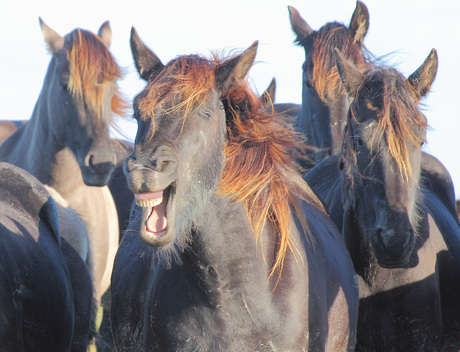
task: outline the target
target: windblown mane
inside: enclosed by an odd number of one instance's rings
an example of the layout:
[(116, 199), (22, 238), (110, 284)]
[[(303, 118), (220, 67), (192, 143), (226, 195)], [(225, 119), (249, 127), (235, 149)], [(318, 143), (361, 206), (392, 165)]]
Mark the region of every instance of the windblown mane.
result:
[[(106, 46), (102, 41), (100, 37), (88, 31), (80, 29), (76, 29), (65, 36), (67, 49), (67, 57), (69, 64), (70, 76), (69, 78), (68, 89), (71, 93), (79, 98), (84, 98), (87, 105), (90, 106), (100, 117), (102, 114), (102, 104), (104, 84), (105, 82), (117, 79), (122, 77), (122, 71)], [(112, 101), (112, 112), (120, 116), (124, 116), (128, 105), (121, 93), (116, 89)]]
[(369, 59), (364, 56), (361, 46), (355, 42), (348, 28), (341, 24), (336, 22), (332, 22), (326, 24), (318, 31), (313, 34), (313, 47), (311, 57), (313, 64), (313, 71), (310, 78), (311, 83), (321, 99), (325, 102), (327, 98), (334, 100), (344, 93), (341, 80), (336, 67), (334, 56), (335, 48), (338, 48), (349, 61), (354, 62), (357, 67), (362, 67)]
[[(378, 111), (378, 124), (371, 138), (378, 140), (384, 137), (390, 154), (397, 164), (404, 181), (408, 183), (412, 175), (405, 138), (409, 137), (412, 142), (420, 144), (424, 142), (417, 135), (415, 128), (420, 127), (426, 128), (427, 122), (418, 105), (420, 96), (402, 75), (394, 69), (373, 68), (366, 71), (363, 79), (357, 90), (357, 96), (351, 105), (348, 120), (353, 119), (358, 122), (354, 114), (357, 104), (370, 94), (374, 97), (378, 97), (378, 101), (373, 100), (374, 105), (368, 107)], [(348, 171), (349, 178), (351, 178), (356, 160), (356, 155), (351, 147), (353, 132), (350, 127), (350, 121), (348, 121), (343, 142), (343, 154), (346, 162), (349, 166)]]
[[(257, 95), (250, 89), (247, 81), (243, 81), (226, 94), (222, 99), (226, 112), (228, 140), (224, 150), (224, 167), (218, 187), (218, 194), (230, 196), (233, 200), (242, 202), (247, 214), (256, 239), (259, 239), (267, 220), (273, 224), (278, 233), (277, 253), (270, 275), (282, 269), (286, 253), (288, 249), (295, 255), (298, 251), (290, 236), (292, 217), (293, 210), (306, 229), (306, 222), (297, 197), (308, 198), (296, 183), (290, 180), (286, 175), (299, 172), (299, 166), (294, 162), (293, 150), (302, 150), (301, 136), (286, 122), (284, 116), (269, 112), (270, 107), (264, 107)], [(214, 54), (214, 59), (210, 60), (199, 56), (183, 56), (170, 61), (156, 78), (148, 83), (149, 87), (141, 94), (138, 107), (142, 115), (152, 119), (157, 108), (170, 110), (183, 109), (183, 117), (192, 110), (198, 108), (215, 86), (214, 70), (224, 61)], [(171, 104), (163, 104), (172, 97), (177, 100)]]

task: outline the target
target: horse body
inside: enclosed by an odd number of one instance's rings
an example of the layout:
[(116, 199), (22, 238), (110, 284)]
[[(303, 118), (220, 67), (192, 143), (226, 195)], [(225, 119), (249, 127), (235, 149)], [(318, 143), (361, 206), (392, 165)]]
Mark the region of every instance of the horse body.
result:
[(23, 351), (27, 350), (42, 351), (86, 351), (89, 342), (92, 312), (92, 284), (88, 269), (77, 253), (60, 235), (56, 209), (52, 200), (42, 185), (28, 173), (7, 163), (0, 163), (1, 188), (0, 207), (0, 245), (2, 249), (0, 277), (1, 284), (0, 299), (2, 310), (0, 329), (0, 343), (3, 351)]
[(327, 23), (317, 31), (313, 30), (294, 7), (289, 7), (289, 12), (292, 29), (297, 36), (296, 42), (305, 49), (305, 61), (302, 66), (302, 102), (300, 111), (295, 121), (295, 127), (306, 136), (305, 144), (310, 147), (306, 153), (307, 159), (300, 159), (299, 161), (306, 171), (322, 160), (339, 152), (349, 104), (349, 99), (343, 88), (335, 66), (334, 55), (335, 47), (340, 50), (357, 65), (365, 65), (367, 59), (363, 52), (363, 41), (369, 26), (369, 15), (367, 7), (361, 1), (357, 1), (355, 10), (348, 27), (336, 22)]
[[(134, 60), (139, 73), (147, 82), (146, 88), (135, 98), (134, 109), (138, 127), (134, 151), (125, 162), (126, 175), (137, 204), (116, 256), (112, 278), (112, 329), (116, 350), (169, 350), (256, 351), (353, 350), (357, 308), (357, 289), (351, 263), (340, 235), (296, 170), (288, 147), (295, 139), (295, 132), (265, 113), (258, 97), (251, 95), (242, 82), (255, 57), (255, 44), (242, 54), (219, 63), (197, 56), (180, 57), (165, 66), (141, 41), (133, 28), (131, 39)], [(259, 165), (244, 160), (244, 151), (239, 151), (238, 138), (245, 141), (242, 150), (262, 156), (258, 161), (274, 159), (273, 150), (279, 148), (278, 162)], [(267, 144), (240, 136), (248, 125), (253, 126), (252, 133), (264, 129)], [(238, 199), (244, 184), (241, 179), (249, 171), (261, 184), (247, 177), (248, 201)], [(279, 188), (260, 179), (268, 173), (276, 173), (272, 176)], [(247, 150), (245, 142), (254, 147)], [(241, 112), (241, 118), (231, 112)], [(233, 186), (238, 192), (229, 191)]]
[(426, 121), (417, 105), (419, 100), (428, 90), (436, 75), (437, 57), (434, 50), (421, 67), (407, 80), (394, 70), (375, 67), (362, 73), (337, 52), (337, 66), (346, 90), (355, 99), (350, 107), (341, 154), (326, 159), (313, 168), (304, 178), (322, 200), (331, 217), (343, 234), (357, 273), (360, 292), (360, 311), (358, 324), (357, 351), (436, 351), (451, 345), (458, 350), (459, 303), (454, 301), (460, 292), (460, 286), (455, 278), (459, 273), (460, 225), (455, 216), (454, 191), (449, 174), (436, 158), (420, 151), (426, 135)]

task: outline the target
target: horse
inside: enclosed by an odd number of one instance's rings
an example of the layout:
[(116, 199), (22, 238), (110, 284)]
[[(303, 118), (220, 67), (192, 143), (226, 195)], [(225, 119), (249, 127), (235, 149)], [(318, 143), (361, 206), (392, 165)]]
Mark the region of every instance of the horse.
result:
[(55, 189), (80, 216), (86, 225), (93, 264), (90, 270), (92, 275), (96, 300), (100, 301), (102, 295), (109, 288), (112, 266), (119, 240), (119, 234), (116, 210), (112, 196), (106, 185), (114, 168), (115, 159), (109, 132), (109, 128), (114, 114), (123, 115), (123, 110), (127, 105), (117, 87), (116, 81), (122, 76), (122, 71), (108, 49), (111, 39), (111, 31), (108, 21), (101, 25), (97, 35), (89, 31), (78, 28), (63, 37), (45, 24), (41, 18), (39, 20), (46, 44), (52, 56), (44, 81), (43, 86), (30, 119), (0, 146), (0, 160), (7, 161), (24, 169), (33, 175), (41, 182)]
[(306, 150), (304, 157), (298, 160), (306, 172), (313, 166), (320, 161), (339, 152), (343, 135), (349, 103), (349, 99), (343, 88), (334, 60), (334, 49), (338, 48), (348, 58), (358, 66), (362, 67), (371, 60), (371, 56), (364, 47), (363, 41), (369, 27), (369, 13), (365, 4), (358, 0), (348, 28), (343, 23), (333, 22), (327, 23), (317, 31), (313, 30), (294, 7), (288, 7), (292, 30), (296, 35), (296, 44), (304, 48), (305, 54), (305, 60), (302, 66), (302, 99), (300, 111), (294, 123), (296, 127), (305, 137), (305, 144), (310, 147)]
[[(107, 184), (108, 187), (113, 197), (117, 211), (119, 227), (119, 233), (121, 237), (124, 232), (129, 222), (129, 215), (131, 206), (126, 206), (134, 201), (134, 197), (132, 193), (126, 185), (126, 180), (123, 173), (123, 167), (124, 161), (128, 155), (132, 152), (133, 144), (132, 142), (124, 139), (112, 138), (111, 140), (115, 161), (116, 159), (115, 167)], [(20, 128), (26, 124), (28, 120), (0, 120), (0, 145)], [(292, 107), (284, 103), (282, 104), (275, 104), (275, 110), (279, 105), (282, 112), (285, 112), (290, 115), (295, 114), (296, 108), (295, 104), (292, 104)], [(273, 82), (264, 93), (267, 98), (271, 94), (275, 95), (271, 90), (273, 86)]]
[[(278, 114), (283, 114), (289, 117), (293, 122), (298, 115), (300, 111), (301, 105), (294, 103), (275, 103), (276, 93), (276, 80), (277, 79), (273, 78), (270, 83), (266, 90), (261, 94), (260, 98), (263, 105), (269, 106), (273, 105), (273, 110)], [(1, 123), (0, 126), (1, 129)]]
[(27, 122), (27, 120), (0, 120), (0, 145), (7, 139), (15, 132)]
[(340, 234), (304, 181), (292, 156), (292, 148), (296, 146), (297, 136), (292, 126), (261, 104), (261, 99), (250, 89), (245, 77), (255, 58), (257, 42), (240, 54), (224, 59), (216, 55), (211, 59), (196, 55), (179, 56), (165, 65), (141, 40), (133, 26), (130, 41), (135, 67), (147, 86), (133, 99), (134, 117), (138, 123), (134, 152), (125, 160), (125, 172), (129, 187), (137, 199), (129, 224), (118, 249), (112, 275), (112, 300), (111, 321), (115, 347), (118, 351), (139, 350), (158, 351), (198, 350), (217, 351), (316, 350), (353, 351), (358, 295), (353, 267)]
[(344, 237), (352, 259), (359, 282), (360, 298), (356, 351), (433, 351), (459, 349), (460, 305), (458, 301), (460, 286), (458, 281), (460, 258), (460, 225), (455, 213), (455, 196), (452, 180), (444, 167), (437, 159), (421, 150), (426, 138), (427, 121), (419, 106), (419, 100), (427, 94), (436, 75), (438, 62), (437, 54), (434, 48), (424, 62), (408, 79), (391, 67), (376, 66), (361, 70), (351, 63), (337, 49), (336, 56), (337, 68), (346, 91), (353, 99), (348, 114), (341, 153), (324, 160), (311, 169), (304, 178), (320, 199)]
[(56, 207), (45, 187), (34, 177), (24, 170), (8, 163), (0, 162), (0, 252), (0, 305), (2, 309), (0, 328), (0, 343), (2, 351), (86, 351), (94, 324), (93, 320), (92, 284), (89, 271), (82, 259), (60, 234), (70, 229), (60, 227)]

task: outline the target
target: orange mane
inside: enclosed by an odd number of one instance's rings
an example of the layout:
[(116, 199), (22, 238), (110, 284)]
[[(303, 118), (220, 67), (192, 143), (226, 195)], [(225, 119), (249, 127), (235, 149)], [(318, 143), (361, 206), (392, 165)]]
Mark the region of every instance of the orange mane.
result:
[[(418, 126), (427, 127), (426, 119), (418, 107), (419, 95), (403, 76), (393, 69), (386, 70), (379, 68), (368, 69), (364, 74), (364, 78), (357, 90), (357, 97), (354, 101), (360, 101), (364, 95), (369, 94), (369, 87), (377, 82), (381, 88), (378, 105), (374, 109), (378, 110), (378, 125), (373, 134), (372, 138), (378, 140), (381, 138), (385, 138), (389, 153), (396, 163), (405, 182), (408, 183), (412, 175), (405, 138), (408, 136), (411, 142), (420, 144), (425, 141), (419, 138), (413, 128)], [(355, 165), (356, 156), (348, 145), (352, 137), (350, 129), (347, 127), (344, 138), (344, 155), (348, 164)], [(351, 104), (351, 118), (357, 121), (354, 113), (355, 107)]]
[[(306, 198), (305, 193), (285, 175), (294, 172), (298, 172), (298, 167), (293, 158), (293, 151), (303, 149), (300, 137), (285, 120), (284, 116), (271, 113), (249, 87), (247, 81), (243, 81), (224, 96), (222, 100), (226, 110), (228, 140), (224, 150), (224, 167), (218, 187), (217, 194), (230, 196), (233, 200), (241, 202), (245, 209), (256, 239), (259, 239), (267, 220), (276, 228), (278, 234), (277, 251), (270, 275), (277, 271), (281, 272), (286, 253), (289, 249), (294, 255), (298, 251), (290, 236), (293, 210), (306, 228), (306, 222), (300, 207), (298, 197)], [(143, 118), (153, 118), (156, 109), (170, 110), (183, 109), (183, 117), (203, 103), (215, 85), (214, 70), (223, 60), (214, 55), (214, 59), (210, 60), (199, 56), (185, 56), (177, 58), (168, 63), (157, 77), (148, 83), (148, 87), (138, 97), (138, 107)], [(166, 103), (172, 96), (176, 101)]]
[(334, 56), (335, 48), (338, 48), (349, 61), (354, 62), (357, 67), (363, 66), (366, 61), (360, 45), (354, 42), (353, 38), (346, 27), (335, 22), (324, 25), (319, 31), (314, 34), (312, 54), (311, 59), (314, 64), (310, 80), (322, 101), (327, 102), (327, 98), (334, 100), (345, 93), (343, 89), (340, 77), (336, 67)]
[[(68, 86), (69, 91), (74, 95), (85, 100), (86, 104), (89, 106), (100, 116), (102, 115), (102, 104), (104, 83), (121, 78), (122, 76), (122, 71), (108, 49), (102, 41), (100, 37), (88, 31), (80, 29), (75, 29), (65, 37), (66, 43), (70, 43), (70, 48), (67, 52), (67, 57), (70, 67), (70, 74)], [(121, 93), (116, 88), (112, 101), (112, 112), (120, 116), (124, 116), (128, 105)]]

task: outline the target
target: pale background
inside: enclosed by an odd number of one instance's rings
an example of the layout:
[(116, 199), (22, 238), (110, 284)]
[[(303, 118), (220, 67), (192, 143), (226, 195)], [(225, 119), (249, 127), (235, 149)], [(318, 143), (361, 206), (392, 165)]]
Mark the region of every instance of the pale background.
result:
[[(28, 119), (39, 94), (50, 58), (46, 50), (38, 20), (39, 15), (52, 28), (63, 36), (78, 26), (96, 32), (104, 20), (110, 20), (113, 36), (111, 50), (118, 62), (126, 71), (125, 77), (119, 84), (123, 93), (130, 99), (143, 88), (143, 83), (138, 77), (134, 68), (129, 45), (130, 26), (136, 27), (141, 38), (165, 63), (178, 55), (196, 53), (207, 55), (212, 51), (243, 50), (259, 39), (257, 63), (250, 72), (251, 83), (261, 94), (274, 76), (277, 80), (276, 102), (301, 102), (301, 66), (304, 59), (304, 51), (293, 44), (295, 37), (291, 29), (287, 6), (294, 6), (313, 29), (318, 29), (327, 22), (336, 20), (348, 25), (356, 4), (354, 0), (231, 0), (199, 0), (145, 1), (88, 0), (72, 1), (59, 0), (23, 1), (5, 0), (0, 15), (0, 119)], [(431, 127), (425, 149), (443, 162), (452, 174), (458, 199), (460, 196), (460, 115), (458, 111), (460, 70), (460, 2), (456, 0), (366, 0), (370, 15), (370, 28), (364, 42), (368, 49), (378, 56), (394, 52), (390, 60), (406, 77), (420, 66), (432, 48), (436, 48), (439, 56), (439, 70), (431, 92), (423, 101), (425, 114)], [(121, 127), (131, 139), (135, 134), (135, 125), (132, 121), (122, 123)]]

